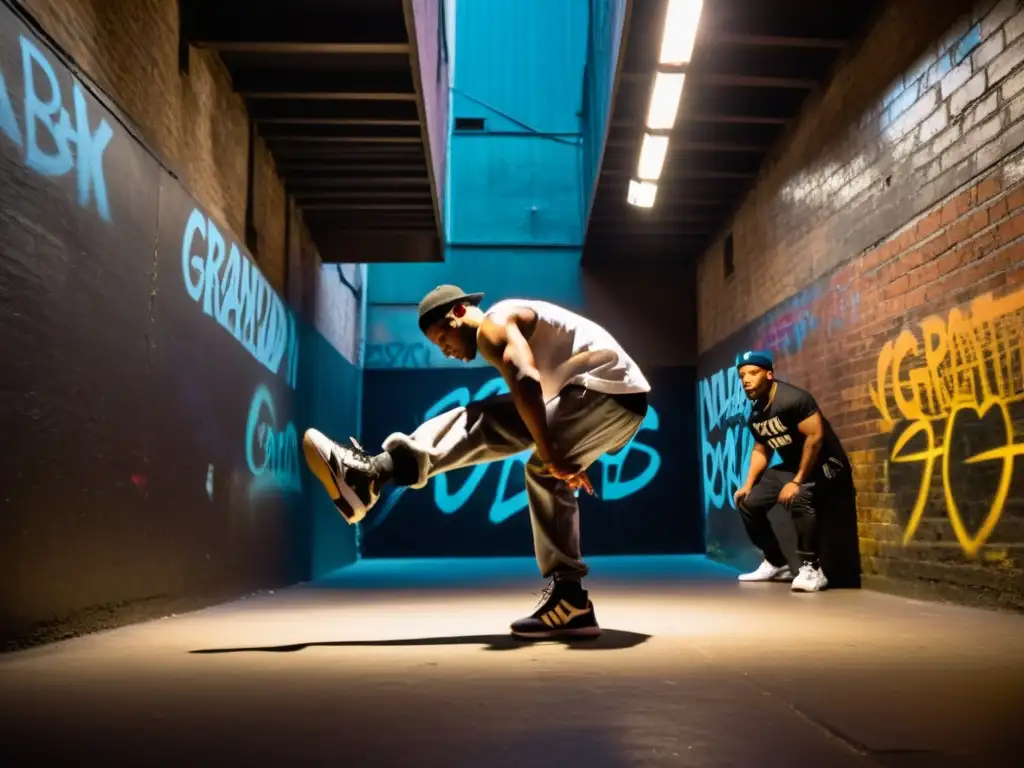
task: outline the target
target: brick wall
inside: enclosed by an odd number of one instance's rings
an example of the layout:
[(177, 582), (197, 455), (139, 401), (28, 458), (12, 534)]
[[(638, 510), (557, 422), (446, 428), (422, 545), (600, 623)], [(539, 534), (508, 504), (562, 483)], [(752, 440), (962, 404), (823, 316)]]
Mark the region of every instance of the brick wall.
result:
[[(705, 505), (709, 518), (709, 549), (727, 550), (737, 542), (738, 520), (728, 497), (745, 475), (741, 395), (737, 398), (730, 365), (737, 351), (755, 345), (775, 348), (781, 378), (812, 390), (851, 454), (858, 491), (858, 526), (861, 561), (868, 585), (1024, 608), (1024, 343), (1024, 89), (1024, 11), (1016, 1), (979, 4), (948, 24), (906, 69), (886, 73), (874, 55), (901, 37), (908, 20), (929, 23), (924, 3), (896, 0), (799, 124), (734, 218), (736, 273), (725, 279), (720, 246), (710, 249), (699, 262), (700, 359)], [(842, 94), (867, 82), (879, 84), (870, 100)], [(828, 106), (845, 103), (842, 121)], [(821, 132), (822, 122), (832, 126), (830, 138)]]
[[(187, 74), (179, 68), (179, 14), (177, 0), (18, 0), (70, 59), (108, 96), (164, 164), (179, 177), (210, 214), (233, 230), (239, 242), (245, 242), (248, 180), (249, 118), (242, 98), (232, 91), (229, 73), (215, 52), (191, 48)], [(317, 325), (316, 318), (331, 310), (317, 310), (316, 300), (351, 301), (347, 293), (317, 290), (296, 291), (286, 278), (289, 260), (309, 261), (294, 267), (300, 274), (315, 275), (320, 270), (320, 258), (299, 213), (293, 214), (290, 259), (286, 257), (285, 192), (268, 149), (257, 134), (253, 186), (256, 239), (252, 253), (269, 282), (339, 350), (351, 350), (358, 341), (357, 329), (337, 324)]]

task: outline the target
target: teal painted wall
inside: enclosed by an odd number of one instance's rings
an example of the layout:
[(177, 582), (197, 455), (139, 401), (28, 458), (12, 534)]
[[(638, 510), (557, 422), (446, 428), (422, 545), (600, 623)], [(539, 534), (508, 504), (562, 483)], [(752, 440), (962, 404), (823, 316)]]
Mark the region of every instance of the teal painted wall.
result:
[(580, 0), (518, 0), (514, 3), (489, 0), (460, 0), (455, 4), (458, 56), (452, 93), (452, 117), (484, 119), (483, 131), (453, 131), (451, 138), (450, 189), (452, 200), (449, 239), (454, 244), (579, 246), (582, 242), (581, 123), (583, 71), (587, 45), (588, 3)]
[[(456, 283), (469, 292), (485, 292), (485, 306), (503, 298), (529, 298), (549, 300), (582, 311), (583, 290), (580, 278), (579, 251), (574, 249), (522, 248), (518, 249), (449, 247), (445, 262), (426, 264), (374, 264), (371, 269), (364, 367), (368, 369), (465, 367), (465, 363), (445, 359), (437, 349), (426, 342), (417, 325), (417, 305), (424, 295), (440, 283)], [(484, 365), (479, 358), (472, 365)]]
[[(447, 367), (448, 362), (425, 344), (415, 322), (416, 305), (425, 293), (440, 283), (456, 283), (471, 291), (485, 291), (487, 304), (505, 297), (540, 298), (581, 310), (580, 249), (584, 236), (583, 109), (584, 68), (588, 46), (589, 0), (518, 0), (514, 3), (489, 0), (458, 0), (448, 5), (448, 16), (454, 16), (451, 99), (451, 128), (446, 189), (446, 258), (441, 264), (372, 264), (368, 276), (369, 298), (365, 362), (367, 369)], [(483, 119), (483, 130), (455, 129), (458, 118)]]

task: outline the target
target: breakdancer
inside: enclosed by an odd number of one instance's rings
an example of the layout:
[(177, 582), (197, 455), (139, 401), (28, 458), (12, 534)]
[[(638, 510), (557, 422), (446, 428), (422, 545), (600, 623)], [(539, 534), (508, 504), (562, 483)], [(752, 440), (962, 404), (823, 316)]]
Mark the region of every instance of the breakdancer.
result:
[(409, 434), (395, 432), (384, 440), (381, 453), (369, 454), (352, 438), (352, 447), (339, 444), (313, 428), (306, 431), (302, 444), (306, 461), (348, 523), (359, 523), (376, 502), (385, 483), (422, 489), (431, 477), (457, 468), (501, 460), (531, 448), (533, 452), (525, 470), (536, 561), (543, 577), (551, 579), (535, 612), (511, 624), (512, 635), (527, 638), (600, 635), (594, 607), (581, 580), (589, 573), (580, 551), (578, 490), (594, 493), (586, 469), (603, 454), (623, 449), (639, 429), (647, 411), (650, 385), (636, 364), (609, 333), (594, 322), (557, 305), (542, 301), (513, 299), (498, 302), (485, 311), (480, 308), (483, 293), (467, 294), (457, 286), (441, 285), (426, 295), (419, 305), (419, 328), (447, 357), (469, 362), (479, 353), (506, 381), (510, 392), (446, 411), (422, 424)]

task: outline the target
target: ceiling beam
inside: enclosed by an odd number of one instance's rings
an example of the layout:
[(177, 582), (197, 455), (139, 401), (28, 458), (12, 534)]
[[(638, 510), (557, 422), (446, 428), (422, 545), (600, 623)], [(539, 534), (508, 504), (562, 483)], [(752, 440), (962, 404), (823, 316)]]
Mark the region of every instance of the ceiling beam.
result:
[(285, 135), (271, 135), (264, 137), (278, 145), (333, 144), (402, 144), (422, 146), (422, 137), (417, 137), (360, 135), (348, 136), (307, 136)]
[(416, 212), (430, 212), (432, 219), (433, 207), (432, 200), (425, 203), (380, 203), (356, 202), (336, 202), (318, 202), (303, 206), (307, 210), (324, 210), (341, 211), (345, 210), (362, 211)]
[(323, 263), (438, 262), (443, 260), (443, 252), (436, 231), (430, 230), (396, 231), (383, 230), (377, 231), (351, 231), (323, 228), (310, 228)]
[[(775, 88), (779, 89), (812, 90), (818, 86), (817, 80), (808, 78), (797, 78), (721, 73), (711, 73), (696, 71), (686, 71), (687, 81), (702, 85), (730, 87)], [(654, 71), (636, 72), (623, 72), (622, 77), (623, 82), (632, 86), (649, 85), (653, 83)]]
[[(757, 175), (753, 172), (742, 172), (707, 170), (683, 169), (672, 169), (671, 173), (663, 175), (672, 178), (730, 179), (751, 179)], [(632, 177), (635, 173), (635, 168), (602, 168), (601, 176), (609, 176)]]
[(306, 9), (289, 12), (252, 2), (244, 3), (203, 0), (181, 0), (181, 32), (183, 39), (195, 46), (225, 52), (280, 54), (379, 54), (408, 56), (410, 48), (403, 17), (396, 13), (350, 10)]
[(424, 161), (424, 154), (422, 146), (407, 144), (378, 144), (371, 147), (362, 147), (351, 145), (316, 145), (269, 141), (268, 142), (277, 162), (308, 161), (314, 162), (347, 161), (361, 162), (394, 161), (419, 162)]
[(241, 69), (231, 74), (234, 90), (249, 99), (357, 100), (378, 101), (417, 101), (410, 70), (363, 72), (314, 70), (309, 72), (268, 69)]
[[(679, 113), (679, 121), (749, 125), (785, 125), (789, 122), (789, 118), (752, 115), (746, 115), (688, 111)], [(643, 129), (644, 125), (643, 119), (617, 119), (612, 121), (611, 128)]]
[(415, 102), (404, 101), (356, 100), (259, 99), (249, 103), (248, 110), (251, 117), (257, 122), (270, 121), (313, 119), (318, 120), (408, 120), (420, 122)]
[(323, 202), (342, 201), (355, 199), (360, 200), (413, 200), (430, 202), (430, 195), (423, 191), (411, 190), (391, 190), (383, 191), (351, 190), (328, 190), (324, 191), (309, 191), (292, 195), (297, 203), (319, 201)]
[(391, 174), (404, 175), (409, 172), (418, 173), (426, 173), (425, 163), (411, 164), (399, 164), (395, 165), (375, 163), (367, 164), (324, 164), (320, 163), (310, 164), (297, 164), (277, 163), (278, 172), (286, 176), (300, 176), (304, 178), (309, 178), (345, 176), (373, 176), (383, 174)]
[(339, 127), (350, 126), (412, 127), (419, 127), (421, 122), (417, 119), (360, 118), (305, 118), (283, 117), (268, 117), (254, 120), (259, 125), (325, 126), (335, 126)]
[[(726, 152), (763, 154), (770, 148), (764, 145), (748, 144), (737, 142), (707, 142), (683, 140), (670, 137), (669, 146), (669, 152), (697, 151), (704, 152)], [(607, 139), (606, 147), (639, 147), (642, 141), (642, 135), (627, 137), (614, 137)]]
[[(708, 198), (698, 198), (682, 196), (672, 196), (668, 193), (663, 198), (659, 191), (658, 201), (665, 200), (673, 205), (686, 206), (713, 207), (725, 207), (733, 204), (732, 200)], [(593, 210), (598, 211), (603, 210), (600, 206), (618, 205), (618, 200), (613, 200), (610, 198), (600, 198), (595, 201)]]
[(841, 50), (847, 47), (848, 42), (843, 39), (795, 36), (760, 35), (739, 33), (732, 33), (722, 31), (709, 34), (706, 42), (718, 45), (729, 45), (763, 47), (804, 48)]
[(325, 190), (338, 187), (345, 188), (372, 187), (392, 187), (429, 186), (429, 177), (424, 173), (422, 176), (395, 177), (384, 178), (380, 177), (352, 178), (306, 179), (298, 178), (288, 184), (289, 193), (299, 196), (310, 190)]
[(261, 128), (260, 135), (266, 139), (278, 139), (282, 140), (295, 139), (306, 139), (367, 136), (372, 138), (393, 137), (407, 137), (422, 140), (418, 122), (411, 126), (383, 126), (320, 124), (284, 124), (270, 123)]

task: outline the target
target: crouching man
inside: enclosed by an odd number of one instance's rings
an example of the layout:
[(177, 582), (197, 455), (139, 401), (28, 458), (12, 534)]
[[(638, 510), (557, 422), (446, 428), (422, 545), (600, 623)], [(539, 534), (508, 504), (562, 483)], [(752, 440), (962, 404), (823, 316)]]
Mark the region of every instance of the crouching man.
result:
[[(737, 369), (744, 391), (753, 404), (748, 424), (755, 440), (746, 484), (733, 495), (751, 542), (763, 552), (764, 560), (755, 571), (740, 575), (740, 581), (790, 581), (792, 591), (815, 592), (827, 588), (828, 581), (819, 563), (819, 514), (831, 495), (849, 486), (849, 462), (841, 443), (809, 392), (775, 379), (771, 353), (752, 351), (741, 355), (737, 362)], [(767, 515), (776, 504), (782, 504), (792, 513), (797, 535), (797, 553), (802, 565), (794, 577)], [(779, 454), (780, 464), (769, 469), (773, 452)]]

